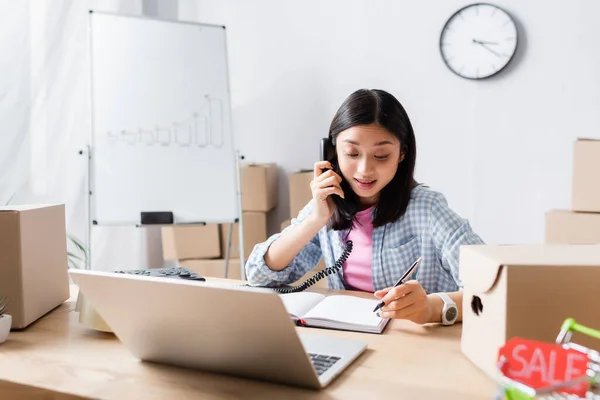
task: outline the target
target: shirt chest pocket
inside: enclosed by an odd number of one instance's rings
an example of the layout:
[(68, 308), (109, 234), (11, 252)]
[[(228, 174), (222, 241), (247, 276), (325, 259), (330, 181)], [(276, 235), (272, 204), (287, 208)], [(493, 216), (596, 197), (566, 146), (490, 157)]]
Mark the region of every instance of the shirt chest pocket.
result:
[[(408, 269), (417, 259), (420, 255), (420, 241), (418, 235), (407, 241), (398, 245), (393, 244), (392, 246), (384, 247), (382, 253), (382, 262), (384, 271), (388, 271), (390, 272), (385, 274), (385, 282), (386, 286), (392, 286)], [(418, 268), (410, 279), (418, 279)]]

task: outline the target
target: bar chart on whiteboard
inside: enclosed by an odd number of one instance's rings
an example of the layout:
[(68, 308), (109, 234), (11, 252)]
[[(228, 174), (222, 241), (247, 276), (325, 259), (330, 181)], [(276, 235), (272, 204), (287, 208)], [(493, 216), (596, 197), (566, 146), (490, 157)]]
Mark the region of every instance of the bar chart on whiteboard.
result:
[(180, 146), (185, 147), (196, 146), (202, 148), (206, 147), (221, 148), (223, 144), (224, 133), (223, 128), (224, 124), (223, 101), (205, 94), (206, 103), (196, 111), (193, 112), (186, 118), (175, 121), (156, 123), (150, 126), (139, 127), (134, 130), (106, 131), (106, 138), (110, 144), (117, 145), (168, 146)]

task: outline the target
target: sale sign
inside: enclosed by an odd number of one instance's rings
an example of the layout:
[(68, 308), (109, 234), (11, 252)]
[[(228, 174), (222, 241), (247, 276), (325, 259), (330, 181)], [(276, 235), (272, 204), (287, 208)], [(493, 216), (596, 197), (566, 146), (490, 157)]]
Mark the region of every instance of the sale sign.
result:
[[(499, 351), (498, 360), (504, 357), (505, 362), (502, 367), (502, 373), (507, 377), (535, 389), (539, 389), (549, 386), (559, 385), (586, 376), (588, 356), (581, 352), (571, 349), (565, 349), (561, 345), (535, 341), (516, 337), (509, 340)], [(585, 397), (590, 381), (586, 379), (572, 386), (562, 388), (556, 392), (563, 392)]]

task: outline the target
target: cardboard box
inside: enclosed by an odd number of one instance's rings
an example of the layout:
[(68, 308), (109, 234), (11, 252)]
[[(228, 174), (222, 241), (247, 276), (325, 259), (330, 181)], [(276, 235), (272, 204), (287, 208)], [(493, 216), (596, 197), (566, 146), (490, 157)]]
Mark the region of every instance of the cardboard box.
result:
[[(461, 350), (469, 360), (491, 377), (495, 376), (498, 351), (510, 338), (517, 337), (554, 343), (564, 320), (570, 316), (580, 323), (595, 329), (600, 329), (600, 314), (596, 305), (600, 300), (600, 245), (509, 245), (505, 246), (477, 245), (462, 246), (460, 252), (460, 278), (464, 284)], [(573, 341), (584, 346), (600, 350), (600, 342), (584, 335), (573, 334)]]
[[(244, 248), (245, 258), (249, 257), (255, 245), (262, 242), (266, 241), (267, 237), (267, 222), (266, 213), (262, 212), (254, 212), (246, 211), (242, 213), (244, 232)], [(230, 258), (239, 258), (239, 223), (233, 224), (232, 241), (230, 251)], [(223, 224), (220, 226), (221, 232), (221, 252), (223, 257), (225, 256), (228, 237), (228, 232), (231, 225), (227, 224)]]
[(312, 181), (314, 174), (313, 170), (302, 170), (300, 171), (289, 175), (289, 188), (290, 210), (290, 215), (295, 218), (299, 213), (308, 203), (312, 198), (312, 194), (310, 186), (310, 182)]
[[(205, 277), (210, 277), (225, 278), (225, 259), (214, 259), (212, 260), (188, 260), (180, 261), (178, 265), (189, 269)], [(239, 258), (230, 258), (229, 262), (227, 278), (241, 280), (241, 262)]]
[(600, 185), (597, 184), (600, 182), (600, 140), (588, 139), (579, 138), (575, 143), (574, 148), (572, 189), (572, 211), (600, 212)]
[(68, 271), (66, 230), (65, 223), (65, 206), (60, 205), (0, 206), (0, 297), (7, 296), (9, 300), (7, 311), (12, 317), (12, 329), (24, 328), (64, 302), (70, 297)]
[(256, 211), (267, 212), (276, 207), (278, 203), (278, 188), (277, 165), (273, 163), (265, 164), (250, 164), (241, 166), (242, 211)]
[(221, 257), (221, 245), (219, 224), (206, 224), (208, 225), (172, 226), (166, 226), (161, 228), (163, 256), (164, 260), (199, 259), (204, 259), (217, 258)]
[(568, 210), (552, 210), (546, 213), (545, 232), (545, 242), (559, 244), (600, 244), (600, 213), (575, 212)]

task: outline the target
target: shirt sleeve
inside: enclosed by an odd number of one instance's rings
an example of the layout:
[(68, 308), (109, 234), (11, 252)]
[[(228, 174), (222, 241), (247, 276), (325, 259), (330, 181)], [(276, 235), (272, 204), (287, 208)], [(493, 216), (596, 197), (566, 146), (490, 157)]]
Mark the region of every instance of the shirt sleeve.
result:
[(320, 260), (322, 255), (318, 232), (309, 242), (294, 258), (288, 266), (280, 271), (276, 271), (269, 268), (265, 262), (264, 257), (271, 244), (280, 237), (304, 221), (312, 213), (312, 199), (299, 213), (297, 217), (291, 220), (291, 224), (282, 231), (269, 237), (266, 241), (255, 245), (245, 265), (245, 269), (248, 282), (253, 285), (262, 286), (278, 286), (295, 282), (308, 272), (314, 269)]
[(463, 284), (459, 277), (459, 265), (460, 245), (484, 244), (484, 241), (472, 229), (469, 222), (461, 217), (449, 207), (446, 198), (442, 194), (437, 193), (433, 201), (430, 217), (430, 225), (432, 232), (433, 241), (442, 263), (442, 267), (450, 274), (460, 289), (462, 290)]

